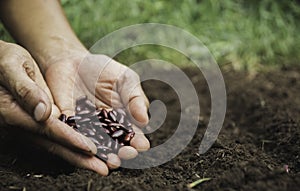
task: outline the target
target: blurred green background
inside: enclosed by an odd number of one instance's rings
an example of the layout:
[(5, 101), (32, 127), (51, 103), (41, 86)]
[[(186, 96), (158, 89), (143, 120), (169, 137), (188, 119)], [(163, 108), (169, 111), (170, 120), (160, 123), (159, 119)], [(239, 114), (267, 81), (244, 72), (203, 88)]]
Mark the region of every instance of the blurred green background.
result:
[[(176, 26), (188, 31), (200, 39), (210, 50), (220, 65), (230, 65), (237, 69), (254, 70), (291, 64), (298, 64), (300, 56), (299, 52), (300, 46), (300, 30), (299, 26), (300, 14), (300, 2), (295, 0), (184, 0), (174, 0), (170, 1), (152, 0), (120, 0), (116, 1), (108, 0), (62, 0), (61, 2), (73, 28), (78, 36), (87, 47), (91, 46), (102, 37), (109, 33), (126, 26), (141, 23), (147, 23), (151, 22), (168, 24)], [(162, 50), (159, 46), (151, 46), (146, 48), (135, 48), (124, 52), (115, 59), (128, 64), (141, 59), (150, 58), (156, 58), (156, 55), (184, 67), (188, 61), (184, 56), (167, 49)], [(0, 30), (0, 35), (1, 39), (12, 41), (1, 25)]]

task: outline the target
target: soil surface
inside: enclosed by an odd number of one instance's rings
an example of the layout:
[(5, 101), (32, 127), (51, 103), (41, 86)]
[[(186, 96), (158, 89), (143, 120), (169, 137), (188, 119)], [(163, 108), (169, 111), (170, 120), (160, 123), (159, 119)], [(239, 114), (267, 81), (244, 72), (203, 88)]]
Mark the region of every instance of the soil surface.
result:
[[(201, 113), (197, 130), (190, 144), (177, 156), (170, 161), (160, 166), (141, 170), (123, 169), (115, 170), (106, 177), (102, 177), (91, 171), (75, 168), (62, 160), (45, 152), (33, 148), (25, 144), (16, 142), (2, 130), (0, 134), (0, 190), (83, 190), (202, 190), (299, 190), (300, 184), (300, 68), (284, 68), (273, 71), (260, 73), (253, 77), (241, 72), (235, 72), (230, 69), (223, 69), (227, 93), (227, 111), (225, 121), (217, 140), (210, 150), (202, 155), (197, 154), (200, 141), (206, 129), (210, 114), (210, 95), (206, 82), (196, 69), (185, 70), (196, 88), (199, 95), (199, 102), (201, 106)], [(177, 95), (168, 85), (158, 81), (149, 81), (142, 84), (150, 100), (160, 99), (165, 103), (168, 110), (167, 118), (161, 128), (148, 136), (153, 146), (161, 144), (169, 138), (177, 127), (181, 111)], [(196, 186), (191, 189), (186, 185), (204, 177), (212, 179)], [(168, 75), (173, 75), (171, 70)]]

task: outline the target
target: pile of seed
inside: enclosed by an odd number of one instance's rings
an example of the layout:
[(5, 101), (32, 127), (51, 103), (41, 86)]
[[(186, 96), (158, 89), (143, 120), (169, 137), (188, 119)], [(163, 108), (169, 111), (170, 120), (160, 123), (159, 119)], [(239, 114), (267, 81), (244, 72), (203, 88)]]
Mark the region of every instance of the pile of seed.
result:
[(106, 160), (109, 153), (117, 153), (120, 148), (125, 145), (129, 145), (130, 141), (134, 136), (135, 134), (132, 128), (132, 124), (126, 116), (126, 112), (122, 109), (112, 109), (108, 110), (103, 108), (102, 109), (96, 108), (96, 106), (86, 97), (79, 98), (76, 102), (75, 115), (67, 117), (64, 113), (58, 118), (76, 130), (89, 138), (94, 142), (97, 147), (97, 156), (101, 159)]

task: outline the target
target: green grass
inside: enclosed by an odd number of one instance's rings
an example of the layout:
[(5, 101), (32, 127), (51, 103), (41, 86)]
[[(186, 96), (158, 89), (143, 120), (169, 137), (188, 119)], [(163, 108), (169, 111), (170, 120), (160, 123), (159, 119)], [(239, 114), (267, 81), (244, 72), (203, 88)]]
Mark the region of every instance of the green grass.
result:
[[(211, 51), (220, 65), (231, 64), (237, 69), (258, 70), (265, 66), (280, 66), (284, 64), (290, 64), (299, 62), (300, 36), (299, 20), (300, 18), (300, 4), (292, 0), (281, 1), (267, 0), (226, 0), (222, 1), (216, 0), (179, 0), (167, 1), (121, 0), (117, 1), (105, 0), (62, 0), (63, 6), (70, 21), (72, 26), (79, 37), (87, 47), (91, 46), (102, 37), (109, 33), (126, 26), (141, 23), (147, 23), (152, 22), (170, 24), (186, 30), (200, 39)], [(187, 59), (172, 50), (155, 46), (149, 46), (134, 48), (126, 51), (117, 57), (118, 60), (125, 63), (132, 63), (138, 60), (149, 58), (163, 58), (179, 65), (185, 65)], [(3, 34), (3, 29), (0, 30), (1, 39), (9, 39), (6, 34)]]

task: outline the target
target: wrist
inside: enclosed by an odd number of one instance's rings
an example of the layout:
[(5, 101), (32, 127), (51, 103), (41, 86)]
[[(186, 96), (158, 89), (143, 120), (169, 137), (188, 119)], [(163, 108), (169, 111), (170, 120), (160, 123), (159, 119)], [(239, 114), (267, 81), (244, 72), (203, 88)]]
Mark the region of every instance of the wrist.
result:
[(30, 2), (26, 0), (18, 0), (2, 1), (0, 0), (0, 14), (1, 20), (8, 30), (19, 44), (20, 44), (28, 50), (37, 62), (42, 71), (48, 67), (49, 61), (59, 56), (71, 51), (88, 52), (81, 43), (72, 29), (60, 5), (59, 1), (51, 0), (46, 0), (42, 1), (38, 0), (31, 0)]
[(65, 38), (61, 36), (57, 35), (54, 35), (49, 37), (49, 39), (45, 40), (42, 45), (34, 46), (37, 48), (32, 48), (32, 50), (29, 50), (39, 66), (42, 72), (45, 73), (48, 67), (55, 63), (64, 61), (70, 59), (68, 58), (81, 57), (88, 53), (88, 51), (78, 39), (73, 39)]

